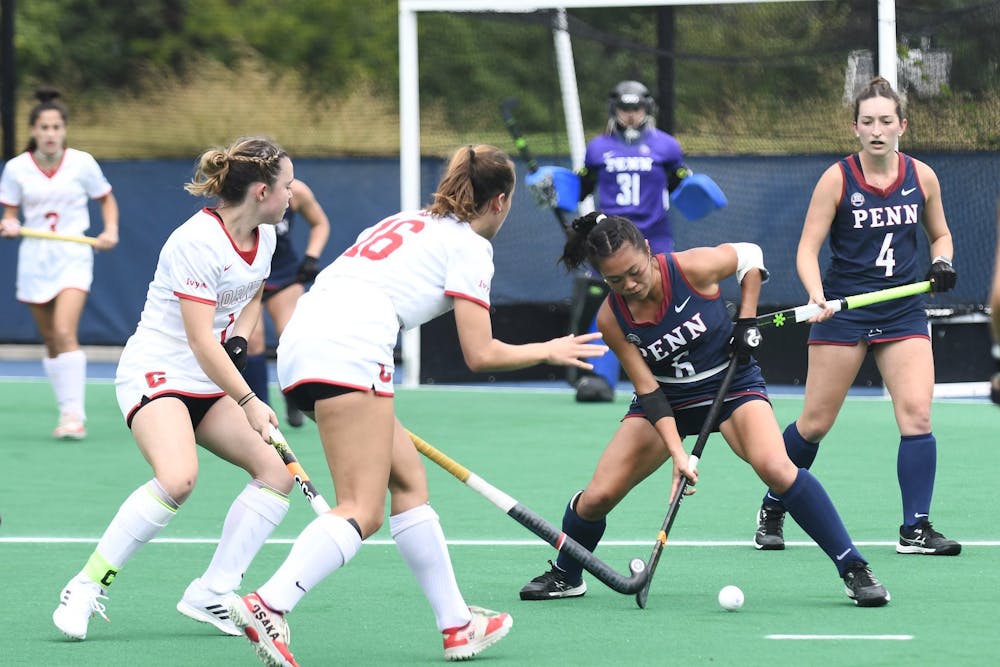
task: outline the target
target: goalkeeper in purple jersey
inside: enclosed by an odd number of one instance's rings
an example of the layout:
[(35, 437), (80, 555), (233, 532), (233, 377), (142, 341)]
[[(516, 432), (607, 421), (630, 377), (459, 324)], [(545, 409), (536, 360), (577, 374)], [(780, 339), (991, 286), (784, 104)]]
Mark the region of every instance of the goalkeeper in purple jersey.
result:
[[(597, 207), (608, 215), (621, 215), (631, 220), (649, 242), (652, 254), (669, 253), (675, 248), (669, 212), (669, 195), (690, 172), (684, 164), (684, 156), (679, 142), (671, 135), (654, 127), (656, 104), (645, 85), (637, 81), (622, 81), (609, 93), (607, 130), (587, 144), (584, 167), (580, 172), (580, 200), (594, 193)], [(577, 400), (583, 402), (612, 401), (620, 370), (619, 362), (611, 353), (594, 361), (594, 375), (584, 375), (577, 384)], [(602, 289), (587, 289), (602, 300), (606, 292), (602, 284), (593, 283)], [(573, 323), (578, 327), (584, 325), (585, 320)], [(597, 330), (594, 322), (589, 331)]]

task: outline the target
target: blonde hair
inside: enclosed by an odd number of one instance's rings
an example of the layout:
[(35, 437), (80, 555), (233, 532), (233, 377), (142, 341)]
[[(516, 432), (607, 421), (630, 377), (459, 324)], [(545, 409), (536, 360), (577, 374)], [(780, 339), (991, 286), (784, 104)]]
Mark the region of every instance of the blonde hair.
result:
[(192, 195), (216, 197), (226, 202), (235, 203), (243, 200), (251, 184), (257, 182), (273, 185), (281, 169), (281, 159), (289, 156), (282, 148), (269, 139), (262, 137), (240, 137), (227, 148), (213, 148), (206, 151), (200, 156), (193, 179), (185, 185), (185, 190)]

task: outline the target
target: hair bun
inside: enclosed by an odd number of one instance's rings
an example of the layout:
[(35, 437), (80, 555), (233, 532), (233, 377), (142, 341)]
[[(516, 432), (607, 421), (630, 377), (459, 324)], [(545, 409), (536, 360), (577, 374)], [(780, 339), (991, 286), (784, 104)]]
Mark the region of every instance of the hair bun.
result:
[(58, 98), (62, 96), (59, 90), (53, 87), (46, 86), (36, 89), (35, 96), (42, 104)]

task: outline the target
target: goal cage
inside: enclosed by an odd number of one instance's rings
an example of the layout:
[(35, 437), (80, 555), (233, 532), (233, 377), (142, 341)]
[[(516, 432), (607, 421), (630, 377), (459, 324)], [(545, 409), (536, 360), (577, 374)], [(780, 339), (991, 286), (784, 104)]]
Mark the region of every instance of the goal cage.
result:
[[(728, 195), (729, 206), (694, 224), (672, 213), (679, 248), (742, 240), (760, 243), (772, 273), (761, 304), (794, 305), (805, 300), (794, 266), (795, 248), (811, 189), (822, 170), (839, 157), (855, 150), (850, 103), (858, 89), (879, 72), (903, 94), (909, 125), (899, 149), (929, 162), (941, 177), (949, 223), (956, 232), (956, 256), (960, 273), (958, 290), (935, 298), (938, 305), (978, 310), (986, 303), (995, 245), (995, 203), (1000, 192), (1000, 55), (992, 45), (1000, 23), (1000, 0), (608, 0), (399, 0), (400, 198), (403, 209), (417, 209), (430, 199), (446, 156), (462, 143), (491, 143), (507, 150), (518, 164), (519, 187), (511, 215), (494, 242), (496, 271), (491, 298), (493, 305), (569, 302), (573, 278), (556, 264), (564, 238), (550, 211), (538, 209), (523, 188), (524, 168), (498, 107), (506, 100), (540, 164), (581, 165), (586, 141), (604, 130), (608, 117), (607, 93), (619, 80), (634, 79), (645, 83), (659, 104), (658, 125), (678, 137), (691, 168), (711, 175)], [(420, 329), (402, 334), (403, 383), (420, 384)], [(727, 297), (736, 293), (735, 286), (723, 285)]]

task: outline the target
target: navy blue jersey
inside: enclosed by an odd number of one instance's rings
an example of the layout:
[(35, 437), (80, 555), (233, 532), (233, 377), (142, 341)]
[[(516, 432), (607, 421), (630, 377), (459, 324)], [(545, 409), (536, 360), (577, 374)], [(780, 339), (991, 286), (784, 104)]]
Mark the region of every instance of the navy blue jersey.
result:
[[(922, 223), (925, 199), (912, 158), (899, 152), (899, 169), (895, 181), (884, 190), (866, 184), (857, 153), (846, 157), (839, 162), (844, 180), (844, 188), (829, 235), (832, 260), (824, 276), (823, 287), (826, 298), (838, 298), (920, 281), (918, 246), (919, 236), (924, 233)], [(911, 315), (923, 306), (923, 295), (918, 295), (856, 310), (846, 311), (836, 316), (842, 321), (878, 321)]]
[(294, 211), (289, 207), (286, 211), (284, 218), (276, 225), (276, 233), (277, 242), (271, 265), (271, 272), (265, 286), (265, 290), (276, 290), (286, 287), (295, 282), (302, 259), (294, 250), (290, 232), (295, 216)]
[[(664, 300), (654, 322), (635, 322), (624, 298), (614, 292), (609, 296), (611, 308), (627, 341), (636, 346), (675, 410), (699, 404), (714, 397), (729, 362), (729, 346), (733, 325), (720, 291), (707, 295), (698, 292), (687, 281), (671, 255), (655, 255), (660, 267)], [(753, 362), (737, 371), (730, 393), (739, 394), (741, 388), (764, 385), (758, 366)]]

